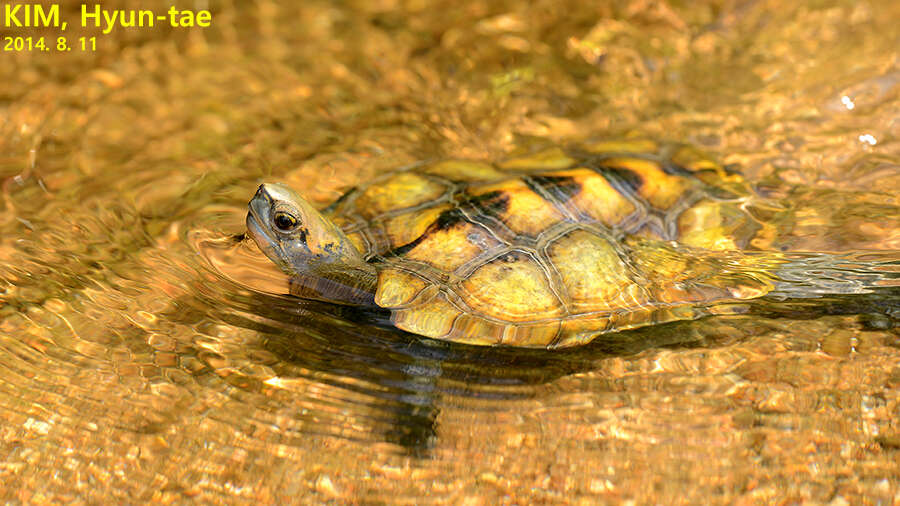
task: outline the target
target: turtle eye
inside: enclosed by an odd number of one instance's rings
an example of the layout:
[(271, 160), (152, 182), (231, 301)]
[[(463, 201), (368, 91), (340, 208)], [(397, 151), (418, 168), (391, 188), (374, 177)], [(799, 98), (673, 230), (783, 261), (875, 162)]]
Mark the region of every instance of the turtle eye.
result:
[(299, 221), (292, 215), (281, 211), (279, 211), (274, 214), (273, 221), (276, 227), (281, 231), (286, 232), (290, 231), (298, 225)]

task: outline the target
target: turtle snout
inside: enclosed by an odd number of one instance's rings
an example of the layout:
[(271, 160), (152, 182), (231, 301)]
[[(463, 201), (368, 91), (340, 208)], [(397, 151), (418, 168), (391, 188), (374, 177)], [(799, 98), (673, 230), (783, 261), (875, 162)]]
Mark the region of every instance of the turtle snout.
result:
[(248, 204), (249, 210), (248, 218), (251, 217), (256, 220), (258, 224), (262, 225), (267, 223), (267, 219), (271, 205), (272, 200), (270, 195), (266, 188), (265, 183), (259, 186), (257, 191)]
[(259, 200), (268, 203), (272, 201), (271, 194), (268, 190), (267, 185), (263, 182), (258, 188), (256, 192), (251, 200), (251, 204), (255, 201)]

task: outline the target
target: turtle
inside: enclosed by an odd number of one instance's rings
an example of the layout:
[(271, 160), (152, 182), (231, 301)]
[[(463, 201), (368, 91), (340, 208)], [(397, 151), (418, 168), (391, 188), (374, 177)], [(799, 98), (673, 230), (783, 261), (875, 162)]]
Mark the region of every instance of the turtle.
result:
[(764, 216), (779, 210), (757, 194), (739, 173), (711, 160), (692, 147), (632, 139), (544, 149), (493, 163), (460, 158), (417, 164), (382, 174), (348, 191), (326, 208), (318, 209), (285, 184), (263, 183), (249, 203), (246, 228), (261, 250), (290, 277), (293, 295), (336, 303), (384, 308), (397, 328), (434, 339), (478, 345), (555, 348), (585, 344), (600, 335), (643, 326), (728, 312), (734, 304), (771, 293), (777, 281), (774, 272), (783, 259), (771, 246), (776, 230)]

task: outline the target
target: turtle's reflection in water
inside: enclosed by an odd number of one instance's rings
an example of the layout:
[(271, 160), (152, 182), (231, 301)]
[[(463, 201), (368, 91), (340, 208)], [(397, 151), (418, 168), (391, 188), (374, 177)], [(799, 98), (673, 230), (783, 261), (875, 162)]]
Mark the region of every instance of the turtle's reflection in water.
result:
[(383, 313), (307, 301), (256, 294), (236, 299), (236, 310), (218, 315), (232, 325), (255, 330), (262, 337), (258, 346), (278, 359), (268, 365), (276, 377), (263, 379), (264, 384), (281, 386), (283, 395), (272, 394), (284, 403), (272, 408), (292, 419), (283, 429), (303, 434), (318, 434), (365, 441), (391, 443), (408, 455), (425, 456), (440, 436), (441, 414), (445, 409), (453, 413), (494, 412), (501, 415), (517, 404), (534, 403), (537, 408), (552, 391), (552, 383), (562, 377), (589, 371), (608, 381), (594, 382), (592, 387), (618, 392), (616, 374), (603, 372), (607, 361), (637, 354), (649, 348), (669, 346), (720, 346), (769, 329), (759, 318), (751, 320), (738, 316), (669, 324), (614, 334), (579, 348), (548, 350), (460, 345), (424, 338), (390, 328)]

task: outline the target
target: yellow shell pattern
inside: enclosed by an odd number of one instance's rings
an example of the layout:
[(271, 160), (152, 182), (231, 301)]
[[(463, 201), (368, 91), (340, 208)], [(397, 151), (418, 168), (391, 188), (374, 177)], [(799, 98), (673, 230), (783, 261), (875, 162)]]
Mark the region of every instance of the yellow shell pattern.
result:
[(773, 257), (744, 253), (748, 249), (761, 249), (772, 232), (746, 210), (754, 196), (742, 179), (687, 148), (670, 148), (664, 156), (657, 145), (644, 140), (600, 143), (568, 151), (556, 148), (494, 165), (480, 162), (452, 160), (386, 174), (342, 197), (328, 212), (380, 272), (375, 303), (392, 311), (393, 321), (399, 328), (429, 337), (467, 343), (541, 347), (569, 346), (588, 342), (599, 334), (661, 322), (696, 318), (715, 311), (715, 305), (760, 296), (772, 289)]

